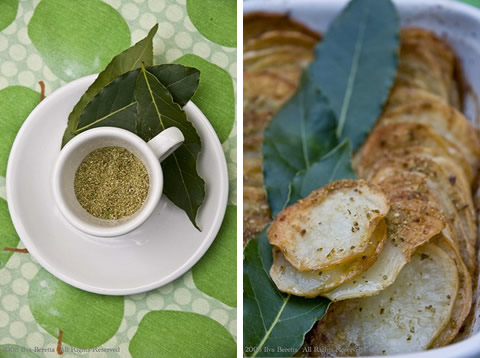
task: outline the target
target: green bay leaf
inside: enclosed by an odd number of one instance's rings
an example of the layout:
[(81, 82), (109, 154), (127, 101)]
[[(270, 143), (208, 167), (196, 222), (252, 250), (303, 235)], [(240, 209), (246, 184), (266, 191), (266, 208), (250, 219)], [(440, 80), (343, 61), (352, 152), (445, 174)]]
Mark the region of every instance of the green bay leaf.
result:
[(126, 73), (116, 78), (108, 85), (100, 91), (98, 95), (93, 98), (82, 113), (78, 122), (78, 128), (74, 130), (73, 134), (76, 135), (86, 130), (98, 127), (107, 126), (111, 126), (121, 128), (135, 133), (136, 129), (136, 118), (137, 114), (136, 101), (134, 97), (134, 93), (139, 70), (135, 70)]
[(285, 207), (289, 196), (289, 185), (297, 173), (308, 169), (339, 143), (335, 135), (336, 123), (335, 116), (326, 98), (319, 90), (314, 87), (307, 73), (303, 73), (300, 88), (293, 97), (276, 113), (264, 134), (264, 141), (262, 145), (264, 181), (270, 207), (274, 216)]
[(389, 0), (352, 0), (330, 26), (324, 38), (316, 47), (314, 60), (308, 68), (316, 87), (321, 89), (330, 102), (338, 120), (337, 135), (340, 139), (347, 138), (351, 140), (353, 152), (362, 144), (381, 112), (384, 103), (388, 95), (396, 74), (399, 44), (399, 18), (393, 3)]
[[(308, 299), (294, 296), (280, 292), (270, 278), (268, 272), (272, 263), (272, 247), (267, 240), (266, 229), (257, 238), (250, 240), (245, 249), (244, 254), (244, 354), (251, 357), (278, 357), (291, 356), (302, 346), (305, 334), (312, 328), (315, 322), (323, 316), (328, 308), (330, 300), (323, 298)], [(288, 353), (278, 350), (278, 346), (289, 350)]]
[(330, 183), (335, 180), (351, 178), (355, 180), (356, 176), (351, 166), (351, 145), (347, 139), (326, 155), (318, 162), (314, 163), (311, 167), (306, 170), (297, 173), (291, 183), (289, 200), (286, 206), (292, 205), (297, 201), (307, 196), (313, 191)]
[(82, 112), (97, 94), (107, 85), (119, 76), (127, 72), (140, 68), (143, 62), (148, 66), (153, 65), (153, 38), (156, 33), (158, 28), (158, 23), (150, 31), (146, 37), (134, 45), (113, 58), (107, 66), (98, 76), (94, 82), (82, 96), (70, 114), (68, 120), (67, 128), (62, 141), (62, 147), (78, 133), (79, 123)]
[(154, 75), (162, 84), (166, 86), (169, 91), (172, 95), (174, 102), (178, 104), (182, 107), (192, 98), (198, 88), (200, 79), (200, 71), (195, 68), (174, 64), (166, 64), (164, 65), (147, 67), (147, 71)]
[[(77, 127), (72, 134), (76, 135), (86, 130), (98, 127), (109, 126), (125, 129), (137, 134), (137, 110), (136, 101), (134, 94), (140, 70), (137, 69), (126, 73), (118, 77), (102, 89), (87, 105), (82, 113), (78, 122)], [(169, 91), (175, 102), (181, 105), (187, 103), (194, 94), (198, 86), (199, 72), (197, 69), (174, 64), (166, 64), (164, 65), (151, 66), (146, 69), (157, 78)]]
[(137, 102), (137, 118), (136, 133), (147, 142), (165, 129), (174, 126), (181, 130), (185, 138), (184, 143), (161, 164), (164, 170), (164, 193), (170, 201), (186, 212), (187, 216), (197, 228), (196, 215), (205, 197), (205, 183), (197, 171), (197, 161), (201, 148), (200, 138), (194, 126), (187, 118), (186, 114), (178, 104), (174, 102), (172, 96), (166, 87), (151, 73), (142, 67), (139, 74), (135, 91), (135, 98)]

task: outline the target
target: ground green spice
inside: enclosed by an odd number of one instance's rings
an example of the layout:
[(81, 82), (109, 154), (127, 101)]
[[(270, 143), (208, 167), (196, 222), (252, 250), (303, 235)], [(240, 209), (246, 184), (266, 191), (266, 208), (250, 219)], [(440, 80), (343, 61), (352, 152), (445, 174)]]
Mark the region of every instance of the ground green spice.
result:
[(132, 215), (141, 208), (147, 196), (149, 188), (149, 178), (147, 170), (141, 160), (124, 148), (111, 146), (98, 149), (87, 155), (80, 165), (75, 175), (74, 190), (78, 201), (85, 210), (96, 217), (107, 220), (115, 220)]

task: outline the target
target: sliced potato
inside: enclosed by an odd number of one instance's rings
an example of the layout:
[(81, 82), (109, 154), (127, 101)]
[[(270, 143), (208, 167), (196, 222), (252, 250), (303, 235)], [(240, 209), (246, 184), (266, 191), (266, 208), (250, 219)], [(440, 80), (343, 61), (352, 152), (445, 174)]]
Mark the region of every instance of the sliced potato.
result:
[(377, 225), (386, 215), (389, 209), (389, 205), (386, 196), (378, 187), (363, 180), (355, 180), (348, 179), (333, 182), (322, 188), (315, 191), (307, 197), (280, 212), (268, 230), (268, 237), (271, 244), (278, 247), (293, 267), (300, 271), (322, 270), (350, 262), (363, 255), (374, 244), (371, 237)]
[(295, 86), (289, 82), (277, 76), (267, 73), (261, 73), (249, 72), (244, 74), (244, 152), (250, 155), (254, 155), (259, 158), (260, 156), (261, 145), (263, 141), (263, 131), (270, 121), (272, 116), (288, 99), (295, 92)]
[(354, 163), (354, 167), (359, 176), (365, 178), (375, 162), (390, 152), (413, 147), (419, 147), (428, 148), (430, 153), (435, 156), (451, 158), (461, 166), (469, 182), (473, 182), (473, 176), (472, 169), (463, 152), (453, 143), (446, 140), (434, 132), (428, 127), (422, 124), (407, 122), (400, 122), (396, 123), (388, 123), (373, 130), (366, 141), (362, 148), (355, 157)]
[(280, 57), (286, 55), (293, 55), (297, 61), (303, 59), (309, 59), (313, 58), (313, 53), (311, 49), (293, 45), (287, 45), (270, 48), (264, 48), (264, 49), (245, 52), (243, 56), (244, 70), (248, 71), (250, 68), (250, 66), (266, 58), (274, 58), (278, 56)]
[(444, 229), (446, 222), (440, 209), (434, 204), (430, 203), (429, 196), (425, 195), (415, 195), (412, 191), (392, 192), (386, 191), (391, 207), (386, 217), (387, 229), (387, 242), (384, 249), (380, 254), (373, 266), (363, 273), (356, 279), (343, 284), (333, 290), (322, 295), (334, 301), (375, 295), (389, 286), (393, 284), (401, 270), (410, 260), (411, 256), (417, 247), (421, 246)]
[(280, 46), (293, 45), (305, 48), (311, 50), (315, 46), (318, 41), (318, 39), (300, 32), (299, 31), (287, 30), (282, 31), (276, 30), (271, 30), (261, 34), (257, 37), (249, 39), (245, 44), (243, 48), (244, 53), (246, 52), (255, 51), (267, 48), (271, 48)]
[(449, 101), (449, 88), (442, 73), (441, 67), (433, 55), (425, 47), (417, 46), (408, 42), (402, 41), (401, 43), (397, 75), (394, 82), (398, 85), (421, 88), (441, 98), (447, 102)]
[(415, 195), (424, 194), (428, 195), (430, 203), (435, 203), (441, 208), (459, 243), (459, 251), (471, 274), (475, 270), (476, 254), (475, 247), (470, 241), (456, 207), (447, 193), (444, 192), (434, 181), (430, 180), (428, 176), (419, 172), (414, 172), (403, 169), (386, 166), (378, 171), (372, 181), (377, 184), (386, 192), (390, 192), (406, 190), (416, 192)]
[(472, 303), (472, 280), (467, 268), (463, 262), (456, 247), (454, 242), (442, 235), (438, 235), (433, 242), (448, 254), (450, 258), (454, 261), (457, 267), (459, 278), (459, 289), (455, 301), (451, 317), (446, 327), (442, 331), (432, 344), (432, 348), (437, 348), (448, 344), (456, 337), (467, 317), (470, 311)]
[(412, 122), (426, 125), (438, 134), (451, 142), (456, 143), (462, 151), (472, 167), (475, 174), (479, 167), (480, 149), (480, 142), (471, 123), (458, 111), (454, 108), (445, 104), (441, 100), (436, 102), (429, 102), (415, 103), (401, 106), (384, 114), (380, 119), (379, 126), (389, 123), (408, 122)]
[(460, 97), (459, 90), (456, 83), (456, 77), (459, 65), (456, 57), (453, 51), (447, 42), (430, 31), (420, 28), (410, 27), (402, 29), (401, 34), (401, 39), (402, 43), (407, 43), (425, 50), (432, 54), (439, 66), (445, 83), (449, 92), (449, 103), (454, 106), (460, 109)]
[(309, 53), (304, 50), (298, 56), (293, 52), (288, 52), (278, 53), (274, 55), (257, 58), (247, 61), (247, 65), (243, 69), (253, 72), (265, 72), (270, 73), (293, 83), (298, 83), (299, 81), (300, 75), (307, 66), (313, 59), (313, 52)]
[(262, 160), (258, 158), (252, 158), (246, 157), (243, 161), (243, 182), (244, 186), (251, 186), (256, 187), (263, 188), (263, 183)]
[(263, 12), (252, 12), (243, 16), (243, 27), (244, 43), (248, 43), (253, 38), (255, 38), (266, 32), (274, 30), (279, 31), (296, 31), (312, 38), (318, 41), (321, 39), (321, 35), (302, 24), (290, 18), (288, 14), (279, 14)]
[(345, 282), (350, 281), (369, 268), (375, 261), (378, 255), (382, 252), (386, 239), (386, 225), (383, 219), (377, 226), (371, 237), (375, 244), (359, 259), (357, 259), (350, 263), (336, 266), (330, 269), (305, 272), (297, 271), (285, 258), (278, 248), (273, 248), (273, 255), (274, 261), (270, 271), (270, 275), (280, 291), (293, 294), (298, 296), (315, 297), (323, 293), (333, 289)]
[(295, 92), (296, 86), (290, 82), (273, 74), (258, 72), (245, 72), (243, 76), (244, 78), (243, 86), (244, 94), (244, 112), (255, 111), (265, 111), (272, 114), (278, 110), (293, 94)]
[(365, 298), (342, 301), (331, 305), (329, 311), (316, 326), (310, 344), (320, 350), (324, 347), (337, 347), (337, 356), (354, 355), (392, 355), (398, 353), (408, 353), (427, 349), (447, 325), (451, 316), (459, 285), (456, 263), (441, 249), (430, 242), (416, 250), (411, 260), (401, 271), (395, 282), (377, 295)]
[[(471, 246), (475, 246), (477, 238), (477, 230), (475, 213), (471, 196), (468, 185), (462, 184), (461, 175), (459, 168), (453, 172), (447, 171), (446, 163), (446, 159), (441, 160), (442, 166), (429, 155), (413, 153), (401, 157), (394, 154), (385, 157), (377, 162), (375, 166), (379, 168), (384, 167), (396, 168), (403, 171), (409, 171), (422, 173), (428, 176), (430, 184), (433, 190), (439, 198), (443, 197), (445, 201), (451, 200), (461, 220)], [(453, 170), (454, 163), (449, 163), (449, 169)]]
[(271, 214), (266, 197), (264, 189), (256, 187), (247, 186), (243, 188), (243, 227), (244, 225), (243, 234), (244, 243), (245, 243), (264, 229), (264, 228), (271, 220)]
[(395, 84), (391, 91), (388, 99), (385, 105), (384, 110), (386, 112), (400, 106), (408, 104), (425, 102), (436, 101), (440, 100), (445, 102), (445, 100), (427, 91), (417, 87), (406, 86), (398, 84)]

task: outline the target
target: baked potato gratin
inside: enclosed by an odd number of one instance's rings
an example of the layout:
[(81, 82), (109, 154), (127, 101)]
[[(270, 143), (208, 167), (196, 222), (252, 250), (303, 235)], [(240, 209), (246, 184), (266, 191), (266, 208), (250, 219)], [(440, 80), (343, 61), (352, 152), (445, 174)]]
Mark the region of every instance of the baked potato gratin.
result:
[(480, 144), (476, 131), (460, 111), (463, 105), (459, 63), (448, 43), (431, 32), (420, 28), (402, 28), (400, 35), (401, 43), (397, 76), (382, 114), (363, 146), (354, 154), (353, 167), (359, 178), (336, 181), (313, 192), (309, 196), (286, 208), (272, 221), (263, 186), (261, 147), (264, 129), (272, 116), (295, 92), (301, 73), (313, 58), (313, 48), (322, 36), (283, 15), (250, 13), (244, 19), (244, 244), (270, 223), (268, 238), (274, 249), (270, 276), (280, 291), (303, 297), (325, 296), (333, 301), (327, 313), (307, 336), (305, 344), (312, 347), (334, 346), (338, 356), (390, 354), (418, 351), (450, 344), (462, 332), (470, 329), (468, 322), (472, 303), (472, 277), (476, 269), (477, 222), (472, 193), (480, 163)]

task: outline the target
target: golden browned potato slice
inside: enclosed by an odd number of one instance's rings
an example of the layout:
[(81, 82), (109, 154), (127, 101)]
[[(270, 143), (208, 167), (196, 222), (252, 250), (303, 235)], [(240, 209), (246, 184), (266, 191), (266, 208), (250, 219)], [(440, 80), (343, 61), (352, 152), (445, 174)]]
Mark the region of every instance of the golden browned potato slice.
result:
[(253, 13), (246, 14), (243, 19), (243, 26), (244, 44), (248, 43), (252, 38), (256, 38), (262, 35), (263, 33), (274, 30), (279, 31), (293, 31), (301, 33), (318, 41), (321, 39), (321, 35), (302, 24), (290, 18), (288, 15), (263, 12), (251, 12)]
[(416, 251), (411, 260), (402, 270), (393, 284), (374, 296), (343, 301), (331, 305), (329, 311), (316, 326), (310, 344), (320, 350), (324, 347), (333, 346), (339, 350), (334, 353), (339, 356), (388, 355), (420, 351), (428, 348), (444, 329), (447, 325), (451, 316), (459, 286), (457, 268), (454, 261), (439, 247), (431, 243), (427, 243)]
[(442, 74), (441, 67), (433, 55), (427, 48), (403, 41), (401, 41), (399, 60), (397, 74), (395, 81), (396, 85), (420, 88), (440, 97), (447, 102), (449, 101), (449, 88)]
[(382, 169), (378, 171), (372, 181), (377, 184), (386, 192), (402, 191), (407, 190), (409, 191), (428, 195), (430, 203), (436, 203), (442, 210), (458, 241), (459, 251), (471, 274), (475, 270), (476, 254), (475, 247), (470, 241), (456, 207), (447, 193), (425, 174), (418, 172), (414, 172), (403, 169), (386, 166)]
[(244, 53), (252, 51), (255, 51), (267, 48), (271, 48), (281, 46), (293, 45), (305, 48), (311, 50), (315, 46), (318, 41), (318, 39), (300, 32), (288, 30), (284, 31), (272, 30), (263, 33), (257, 37), (249, 39), (245, 44), (243, 48)]
[(380, 168), (384, 167), (395, 168), (404, 171), (418, 172), (427, 175), (431, 184), (432, 190), (436, 193), (439, 198), (443, 197), (446, 201), (450, 200), (454, 205), (461, 220), (471, 246), (475, 246), (477, 238), (477, 230), (475, 212), (470, 191), (464, 180), (460, 179), (461, 174), (460, 169), (453, 170), (454, 163), (450, 162), (448, 168), (446, 167), (447, 159), (437, 161), (425, 154), (413, 153), (400, 157), (394, 153), (390, 156), (387, 156), (377, 162), (374, 168)]
[(262, 164), (262, 160), (258, 158), (252, 158), (246, 157), (243, 162), (243, 166), (244, 170), (243, 175), (243, 182), (244, 186), (251, 186), (261, 188), (263, 188), (263, 182)]
[(386, 192), (391, 206), (386, 218), (387, 228), (387, 243), (374, 264), (353, 281), (346, 282), (328, 293), (322, 294), (333, 301), (337, 301), (354, 298), (371, 296), (376, 294), (393, 284), (401, 270), (409, 261), (416, 248), (425, 243), (444, 229), (446, 222), (441, 211), (434, 203), (430, 203), (428, 195), (416, 195), (411, 190), (401, 192)]
[(244, 52), (243, 59), (245, 72), (250, 70), (250, 66), (266, 58), (274, 58), (278, 56), (290, 55), (295, 58), (297, 62), (303, 60), (307, 61), (313, 59), (313, 50), (299, 46), (291, 45), (279, 46), (271, 48), (266, 48), (259, 50)]
[(350, 262), (364, 255), (374, 244), (371, 237), (377, 225), (386, 215), (389, 209), (388, 201), (385, 195), (378, 187), (363, 180), (355, 180), (347, 179), (334, 182), (313, 192), (308, 196), (280, 212), (268, 230), (268, 237), (271, 244), (278, 247), (293, 267), (300, 271), (322, 270)]
[(273, 74), (258, 72), (245, 72), (243, 76), (244, 78), (243, 88), (244, 92), (244, 112), (257, 111), (264, 111), (272, 114), (278, 110), (293, 94), (295, 92), (296, 86), (290, 82), (283, 79)]
[(474, 173), (476, 173), (479, 167), (480, 149), (480, 142), (471, 123), (458, 111), (454, 108), (445, 104), (440, 101), (432, 102), (415, 103), (401, 106), (384, 114), (380, 119), (379, 126), (389, 123), (408, 122), (412, 122), (426, 125), (439, 135), (453, 143), (456, 143), (462, 151), (472, 167)]
[(453, 143), (439, 136), (428, 127), (424, 125), (411, 122), (400, 122), (396, 123), (389, 123), (374, 129), (361, 149), (355, 157), (354, 163), (354, 167), (360, 177), (367, 177), (368, 170), (372, 168), (373, 164), (387, 154), (400, 149), (422, 146), (429, 149), (432, 155), (443, 157), (450, 157), (461, 166), (470, 183), (473, 181), (473, 177), (472, 168), (459, 148)]
[(427, 91), (420, 88), (404, 86), (395, 84), (391, 91), (387, 102), (384, 107), (384, 111), (386, 112), (402, 105), (425, 102), (434, 102), (440, 100), (445, 102), (445, 100)]
[(469, 313), (472, 303), (472, 280), (467, 268), (463, 262), (456, 247), (454, 242), (452, 242), (443, 235), (440, 235), (435, 238), (433, 242), (448, 254), (449, 256), (456, 264), (459, 276), (459, 290), (456, 297), (451, 317), (447, 325), (435, 340), (431, 346), (433, 348), (441, 347), (448, 344), (456, 337)]
[(377, 226), (372, 236), (372, 240), (376, 243), (360, 258), (350, 263), (342, 265), (338, 265), (330, 269), (304, 272), (298, 271), (288, 262), (278, 248), (274, 248), (273, 253), (274, 261), (270, 271), (270, 275), (280, 291), (293, 294), (298, 296), (315, 297), (323, 293), (333, 289), (345, 282), (350, 281), (369, 268), (376, 260), (378, 255), (382, 252), (386, 239), (386, 225), (383, 219)]
[(271, 221), (271, 213), (266, 198), (265, 193), (263, 188), (247, 186), (243, 188), (243, 222), (244, 228), (243, 235), (244, 243), (246, 243), (249, 239), (253, 237), (263, 230), (266, 225)]
[(446, 41), (440, 38), (433, 33), (427, 30), (419, 28), (410, 27), (401, 30), (401, 40), (402, 48), (412, 48), (422, 53), (428, 53), (435, 61), (438, 65), (443, 82), (447, 91), (447, 95), (446, 99), (451, 105), (458, 105), (458, 90), (456, 87), (455, 79), (457, 63), (456, 56)]
[(273, 114), (288, 100), (295, 90), (295, 86), (289, 82), (272, 74), (266, 73), (254, 73), (244, 73), (244, 152), (250, 155), (260, 156), (261, 145), (263, 141), (263, 131), (270, 121)]
[(304, 50), (298, 55), (293, 52), (278, 53), (274, 55), (244, 61), (244, 70), (251, 72), (265, 72), (273, 74), (279, 77), (296, 84), (299, 82), (300, 75), (307, 66), (313, 60), (313, 51), (310, 53)]

